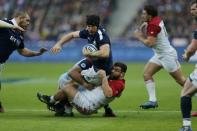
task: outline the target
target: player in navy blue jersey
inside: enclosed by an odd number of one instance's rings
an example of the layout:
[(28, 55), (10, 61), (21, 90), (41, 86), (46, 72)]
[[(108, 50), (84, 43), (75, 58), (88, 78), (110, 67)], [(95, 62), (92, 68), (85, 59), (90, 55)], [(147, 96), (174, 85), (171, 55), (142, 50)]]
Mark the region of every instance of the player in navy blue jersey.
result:
[[(95, 15), (88, 15), (86, 18), (86, 28), (80, 31), (75, 31), (67, 34), (62, 37), (54, 46), (51, 50), (51, 52), (56, 53), (60, 52), (64, 44), (75, 38), (78, 38), (87, 39), (88, 43), (90, 44), (94, 44), (98, 49), (98, 51), (92, 52), (88, 52), (87, 50), (83, 51), (83, 53), (86, 58), (83, 59), (76, 64), (69, 70), (67, 79), (68, 77), (72, 78), (73, 80), (87, 88), (92, 88), (92, 85), (87, 83), (83, 78), (81, 74), (81, 71), (89, 68), (93, 66), (95, 70), (96, 71), (100, 69), (106, 70), (105, 71), (108, 76), (111, 71), (113, 63), (112, 58), (111, 45), (109, 37), (106, 32), (105, 29), (100, 26), (100, 20), (99, 16)], [(105, 108), (108, 109), (110, 113), (111, 112), (112, 112), (110, 108)]]
[[(6, 62), (13, 51), (17, 50), (19, 54), (26, 57), (30, 57), (42, 55), (48, 49), (42, 48), (38, 51), (39, 52), (30, 50), (24, 47), (24, 35), (23, 37), (24, 32), (27, 28), (30, 23), (30, 16), (25, 12), (16, 12), (13, 19), (9, 20), (8, 19), (2, 20), (0, 22), (0, 67), (2, 66), (2, 64)], [(3, 108), (0, 101), (0, 112), (4, 112)], [(1, 73), (2, 68), (0, 68), (0, 73)], [(1, 85), (0, 87), (1, 89)]]
[[(183, 89), (182, 88), (181, 95), (181, 100), (180, 98), (182, 116), (183, 120), (183, 127), (179, 130), (182, 131), (192, 131), (191, 124), (191, 117), (192, 103), (191, 98), (197, 91), (197, 69), (196, 67), (193, 72), (189, 75), (188, 79), (187, 79)], [(197, 50), (197, 29), (196, 31), (195, 29), (193, 38), (191, 42), (185, 51), (184, 55), (183, 53), (183, 58), (185, 61), (189, 61), (190, 57), (194, 55)], [(191, 14), (196, 20), (197, 22), (197, 1), (195, 0), (193, 1), (192, 1), (190, 10)], [(195, 66), (197, 67), (197, 65)]]

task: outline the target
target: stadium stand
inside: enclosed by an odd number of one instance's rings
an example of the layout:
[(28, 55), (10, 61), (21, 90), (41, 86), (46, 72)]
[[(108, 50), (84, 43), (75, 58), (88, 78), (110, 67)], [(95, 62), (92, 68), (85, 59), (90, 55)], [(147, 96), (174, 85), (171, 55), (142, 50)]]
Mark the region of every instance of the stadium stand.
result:
[(80, 29), (83, 25), (83, 21), (86, 14), (91, 13), (99, 14), (102, 18), (103, 25), (109, 24), (108, 23), (108, 19), (111, 14), (112, 10), (115, 8), (116, 0), (93, 0), (95, 1), (89, 0), (35, 0), (0, 0), (0, 17), (2, 18), (6, 17), (7, 18), (11, 18), (14, 13), (15, 10), (27, 10), (30, 14), (32, 18), (30, 30), (27, 34), (27, 38), (31, 40), (37, 40), (41, 39), (46, 40), (57, 39), (64, 31), (64, 33), (68, 32), (72, 30)]
[(158, 7), (159, 14), (163, 19), (166, 26), (167, 30), (169, 34), (170, 40), (175, 43), (176, 43), (175, 46), (177, 45), (177, 46), (182, 43), (188, 43), (188, 41), (191, 37), (191, 34), (192, 30), (196, 28), (196, 24), (192, 21), (191, 22), (189, 11), (189, 3), (188, 1), (180, 0), (146, 0), (141, 6), (138, 11), (135, 18), (131, 20), (130, 24), (126, 26), (124, 32), (122, 33), (122, 37), (126, 37), (127, 38), (131, 37), (131, 32), (132, 32), (139, 26), (140, 22), (140, 14), (143, 7), (143, 5), (148, 4), (154, 5)]
[[(33, 48), (35, 49), (43, 45), (49, 48), (65, 33), (75, 30), (81, 29), (81, 27), (84, 27), (84, 19), (86, 15), (92, 13), (99, 14), (102, 18), (102, 24), (106, 27), (115, 27), (110, 25), (112, 20), (115, 20), (110, 18), (120, 19), (124, 17), (115, 15), (119, 14), (123, 14), (117, 12), (120, 7), (120, 3), (125, 1), (132, 2), (128, 0), (121, 0), (121, 2), (116, 0), (0, 0), (0, 15), (1, 19), (6, 18), (12, 18), (12, 16), (16, 10), (26, 10), (30, 13), (31, 17), (31, 24), (30, 28), (25, 35), (26, 43), (27, 47)], [(140, 23), (140, 12), (145, 4), (152, 4), (158, 7), (160, 15), (161, 15), (165, 22), (170, 39), (173, 45), (182, 48), (177, 48), (180, 60), (184, 47), (188, 44), (192, 34), (191, 35), (192, 30), (196, 28), (196, 24), (189, 18), (189, 2), (184, 0), (142, 0), (139, 8), (135, 11), (134, 16), (131, 20), (129, 19), (129, 24), (122, 28), (121, 35), (114, 38), (110, 35), (112, 39), (113, 47), (114, 51), (114, 59), (119, 60), (124, 58), (125, 60), (130, 62), (137, 61), (146, 61), (152, 52), (148, 49), (147, 51), (144, 46), (137, 41), (131, 38), (132, 33)], [(75, 45), (78, 43), (86, 43), (83, 41), (73, 41), (71, 45), (65, 47), (65, 50), (69, 49), (70, 53), (73, 57), (69, 57), (69, 60), (73, 60), (80, 59), (82, 56), (79, 54), (72, 54), (76, 47)], [(54, 61), (49, 54), (48, 56), (44, 56), (40, 61), (50, 60)], [(19, 58), (14, 54), (11, 58), (11, 60), (15, 61), (19, 61), (23, 58)], [(143, 52), (141, 56), (136, 58), (136, 51)], [(129, 50), (126, 56), (128, 57), (123, 57), (122, 54), (125, 54), (125, 50)], [(130, 11), (131, 6), (127, 6)], [(59, 54), (62, 56), (63, 60), (66, 58), (63, 58), (63, 54)], [(26, 59), (21, 60), (26, 62)], [(56, 60), (57, 58), (53, 58)]]

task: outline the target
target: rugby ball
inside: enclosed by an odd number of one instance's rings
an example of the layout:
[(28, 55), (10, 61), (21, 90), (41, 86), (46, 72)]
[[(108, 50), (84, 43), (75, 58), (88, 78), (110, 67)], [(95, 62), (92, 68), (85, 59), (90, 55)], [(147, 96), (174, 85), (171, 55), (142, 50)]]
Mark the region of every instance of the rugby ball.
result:
[(96, 46), (92, 44), (87, 44), (83, 47), (83, 51), (85, 49), (89, 51), (90, 52), (94, 52), (98, 50)]
[(94, 84), (96, 86), (101, 85), (101, 80), (97, 73), (92, 66), (91, 68), (84, 70), (82, 70), (81, 74), (85, 81), (91, 84)]

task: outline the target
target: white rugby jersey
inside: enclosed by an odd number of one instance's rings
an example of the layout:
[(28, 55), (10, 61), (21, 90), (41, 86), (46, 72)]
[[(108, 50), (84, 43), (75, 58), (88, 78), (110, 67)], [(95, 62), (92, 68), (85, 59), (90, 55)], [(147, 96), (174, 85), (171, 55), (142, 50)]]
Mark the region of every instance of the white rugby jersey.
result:
[(162, 54), (168, 54), (176, 50), (171, 46), (169, 41), (167, 32), (163, 22), (160, 17), (156, 16), (158, 17), (155, 17), (148, 23), (147, 28), (147, 36), (151, 36), (156, 37), (156, 42), (154, 46), (152, 48), (155, 53), (159, 55)]

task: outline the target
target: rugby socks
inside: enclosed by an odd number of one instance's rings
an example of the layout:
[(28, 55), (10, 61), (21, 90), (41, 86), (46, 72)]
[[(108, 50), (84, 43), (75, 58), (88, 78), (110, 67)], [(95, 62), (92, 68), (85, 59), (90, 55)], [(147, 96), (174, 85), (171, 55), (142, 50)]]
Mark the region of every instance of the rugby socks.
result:
[(182, 96), (184, 97), (181, 97), (181, 108), (183, 120), (183, 126), (191, 126), (191, 121), (190, 119), (191, 115), (190, 117), (192, 106), (191, 101), (191, 97), (186, 96)]
[(54, 96), (50, 96), (50, 101), (48, 102), (53, 103), (57, 102), (56, 101), (54, 98)]
[(155, 90), (155, 84), (153, 80), (147, 80), (149, 81), (145, 81), (146, 87), (149, 97), (149, 101), (156, 102), (157, 100)]
[(65, 113), (69, 113), (68, 114), (72, 113), (72, 108), (73, 108), (69, 101), (68, 102), (68, 98), (65, 97), (64, 99), (59, 102), (63, 105), (64, 105), (65, 111)]

